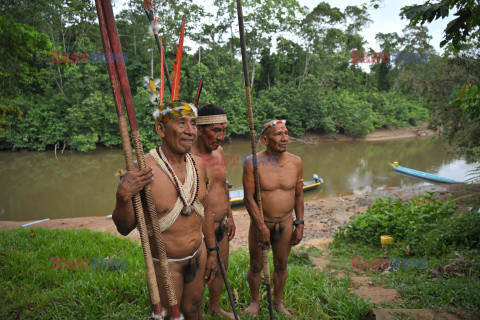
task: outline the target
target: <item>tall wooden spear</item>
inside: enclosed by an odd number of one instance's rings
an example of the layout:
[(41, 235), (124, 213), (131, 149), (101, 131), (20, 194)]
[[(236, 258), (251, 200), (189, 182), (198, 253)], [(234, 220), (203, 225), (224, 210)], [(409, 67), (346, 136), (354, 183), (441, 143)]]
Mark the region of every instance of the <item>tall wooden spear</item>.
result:
[[(147, 284), (153, 316), (157, 318), (162, 317), (162, 310), (160, 302), (160, 298), (158, 288), (148, 237), (140, 194), (134, 196), (133, 202), (134, 210), (140, 235), (146, 270)], [(110, 79), (115, 102), (119, 126), (123, 149), (127, 170), (130, 171), (135, 170), (133, 157), (128, 130), (118, 79), (118, 75), (112, 59), (107, 62), (107, 68)], [(111, 48), (107, 32), (103, 8), (99, 0), (96, 0), (96, 4), (99, 21), (101, 35), (104, 51), (108, 57), (113, 57)]]
[[(261, 196), (260, 182), (256, 155), (255, 132), (253, 118), (253, 111), (251, 101), (250, 85), (248, 73), (248, 66), (246, 52), (246, 45), (243, 14), (242, 4), (242, 0), (237, 0), (237, 8), (242, 57), (243, 65), (243, 69), (245, 84), (246, 96), (249, 118), (250, 134), (250, 138), (252, 153), (252, 161), (254, 173), (256, 201), (262, 220), (263, 218), (263, 208)], [(269, 246), (266, 242), (262, 248), (263, 265), (264, 277), (264, 281), (266, 288), (269, 307), (269, 315), (271, 320), (273, 320), (273, 309), (271, 291), (270, 273), (268, 256)]]
[[(159, 225), (154, 201), (150, 185), (146, 185), (144, 189), (145, 196), (152, 226), (155, 246), (159, 255), (160, 261), (160, 267), (164, 277), (164, 281), (171, 310), (172, 319), (179, 319), (181, 318), (169, 267), (165, 247)], [(124, 61), (117, 58), (115, 62), (120, 80), (122, 92), (127, 110), (132, 136), (137, 158), (138, 165), (141, 170), (146, 168), (143, 148), (136, 120), (132, 98)], [(116, 57), (123, 57), (122, 50), (119, 40), (117, 28), (115, 23), (113, 11), (110, 0), (101, 0), (105, 17), (110, 44)]]

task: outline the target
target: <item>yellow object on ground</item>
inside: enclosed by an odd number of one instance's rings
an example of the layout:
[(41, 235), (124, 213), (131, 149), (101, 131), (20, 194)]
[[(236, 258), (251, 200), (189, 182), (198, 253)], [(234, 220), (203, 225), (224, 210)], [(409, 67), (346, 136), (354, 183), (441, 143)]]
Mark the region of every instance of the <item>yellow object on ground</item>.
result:
[(383, 235), (385, 236), (381, 236), (381, 242), (382, 248), (387, 244), (393, 243), (394, 239), (393, 237), (388, 235)]

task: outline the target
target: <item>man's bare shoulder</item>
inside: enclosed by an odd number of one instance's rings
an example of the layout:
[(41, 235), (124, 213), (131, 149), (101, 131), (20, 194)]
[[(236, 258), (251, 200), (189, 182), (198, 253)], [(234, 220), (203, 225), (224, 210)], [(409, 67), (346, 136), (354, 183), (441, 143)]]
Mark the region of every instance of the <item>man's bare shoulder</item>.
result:
[(302, 165), (302, 159), (298, 156), (291, 153), (288, 153), (289, 156), (291, 160), (292, 161), (297, 165)]
[(205, 166), (200, 164), (202, 164), (202, 157), (195, 154), (191, 153), (191, 155), (194, 161), (198, 171), (199, 175), (202, 179), (206, 181), (207, 177), (207, 171)]
[[(252, 158), (253, 158), (251, 154), (248, 154), (245, 158), (243, 162), (243, 166), (246, 167), (251, 167), (252, 165)], [(264, 151), (259, 152), (255, 155), (258, 157), (262, 157), (265, 153), (265, 149)]]
[(152, 162), (154, 162), (154, 160), (150, 153), (151, 152), (149, 152), (145, 154), (145, 160), (147, 163)]
[(224, 155), (224, 151), (222, 147), (220, 145), (216, 150), (212, 151), (212, 156), (222, 159)]
[(217, 150), (213, 151), (216, 152), (214, 151), (221, 153), (219, 154), (224, 155), (224, 149), (220, 146), (218, 146)]

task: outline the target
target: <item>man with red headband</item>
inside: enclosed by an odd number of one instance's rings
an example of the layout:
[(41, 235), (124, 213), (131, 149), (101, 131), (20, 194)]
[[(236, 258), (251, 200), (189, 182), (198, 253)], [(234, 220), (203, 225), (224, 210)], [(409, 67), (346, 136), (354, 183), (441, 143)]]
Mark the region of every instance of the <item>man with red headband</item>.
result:
[[(228, 268), (229, 243), (233, 238), (235, 234), (235, 226), (229, 200), (229, 191), (226, 179), (226, 164), (223, 150), (220, 145), (225, 136), (227, 128), (227, 115), (221, 107), (210, 104), (199, 109), (197, 120), (198, 132), (198, 137), (192, 149), (192, 153), (202, 159), (200, 165), (206, 168), (208, 179), (208, 193), (207, 197), (209, 206), (209, 211), (214, 215), (215, 231), (215, 235), (219, 250), (219, 254), (225, 267)], [(220, 307), (220, 297), (224, 282), (219, 266), (215, 279), (209, 285), (209, 309), (211, 315), (219, 315), (230, 319), (234, 319), (233, 313), (227, 312)]]
[[(304, 220), (303, 181), (303, 164), (300, 158), (286, 151), (289, 138), (285, 120), (272, 120), (264, 124), (260, 140), (265, 144), (267, 149), (257, 154), (257, 162), (252, 164), (252, 158), (248, 157), (245, 162), (243, 174), (244, 200), (251, 219), (250, 224), (248, 244), (250, 256), (250, 267), (248, 273), (248, 282), (250, 287), (251, 301), (245, 312), (254, 316), (258, 314), (260, 301), (259, 290), (261, 283), (261, 272), (263, 268), (262, 245), (267, 244), (272, 246), (274, 267), (273, 280), (274, 288), (273, 299), (274, 305), (277, 311), (287, 316), (292, 316), (282, 303), (282, 296), (287, 277), (287, 261), (292, 246), (299, 244), (303, 237)], [(255, 200), (255, 189), (253, 165), (258, 165), (264, 218), (262, 218)], [(292, 218), (294, 210), (296, 219)]]
[[(217, 270), (216, 257), (218, 250), (215, 243), (213, 224), (213, 216), (207, 208), (206, 189), (207, 174), (205, 168), (198, 167), (194, 164), (201, 162), (201, 158), (189, 154), (197, 135), (196, 108), (184, 102), (169, 102), (160, 106), (154, 113), (156, 120), (156, 131), (162, 139), (162, 144), (145, 156), (147, 169), (127, 172), (118, 186), (116, 206), (112, 216), (119, 232), (123, 235), (129, 234), (137, 225), (131, 198), (150, 183), (165, 246), (170, 270), (179, 306), (186, 319), (203, 319), (201, 312), (202, 299), (205, 283), (210, 283), (214, 278)], [(161, 299), (164, 309), (168, 309), (168, 300), (159, 261), (151, 230), (151, 220), (145, 215)]]

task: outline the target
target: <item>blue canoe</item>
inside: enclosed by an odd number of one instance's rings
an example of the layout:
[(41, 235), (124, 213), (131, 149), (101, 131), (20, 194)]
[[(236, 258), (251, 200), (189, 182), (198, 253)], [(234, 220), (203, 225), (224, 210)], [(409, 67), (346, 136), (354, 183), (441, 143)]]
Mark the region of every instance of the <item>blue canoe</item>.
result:
[[(230, 196), (230, 202), (232, 207), (244, 205), (244, 193), (243, 189), (235, 189), (237, 190), (232, 190), (229, 192)], [(308, 181), (304, 182), (304, 184), (303, 188), (304, 192), (307, 191), (313, 190), (317, 188), (323, 183), (323, 179), (318, 177), (318, 175), (314, 174), (313, 177), (314, 181)]]
[(438, 183), (455, 184), (461, 184), (464, 182), (440, 176), (439, 176), (424, 172), (404, 167), (400, 166), (395, 161), (392, 165), (394, 171), (397, 173), (411, 177), (423, 180), (430, 182)]

